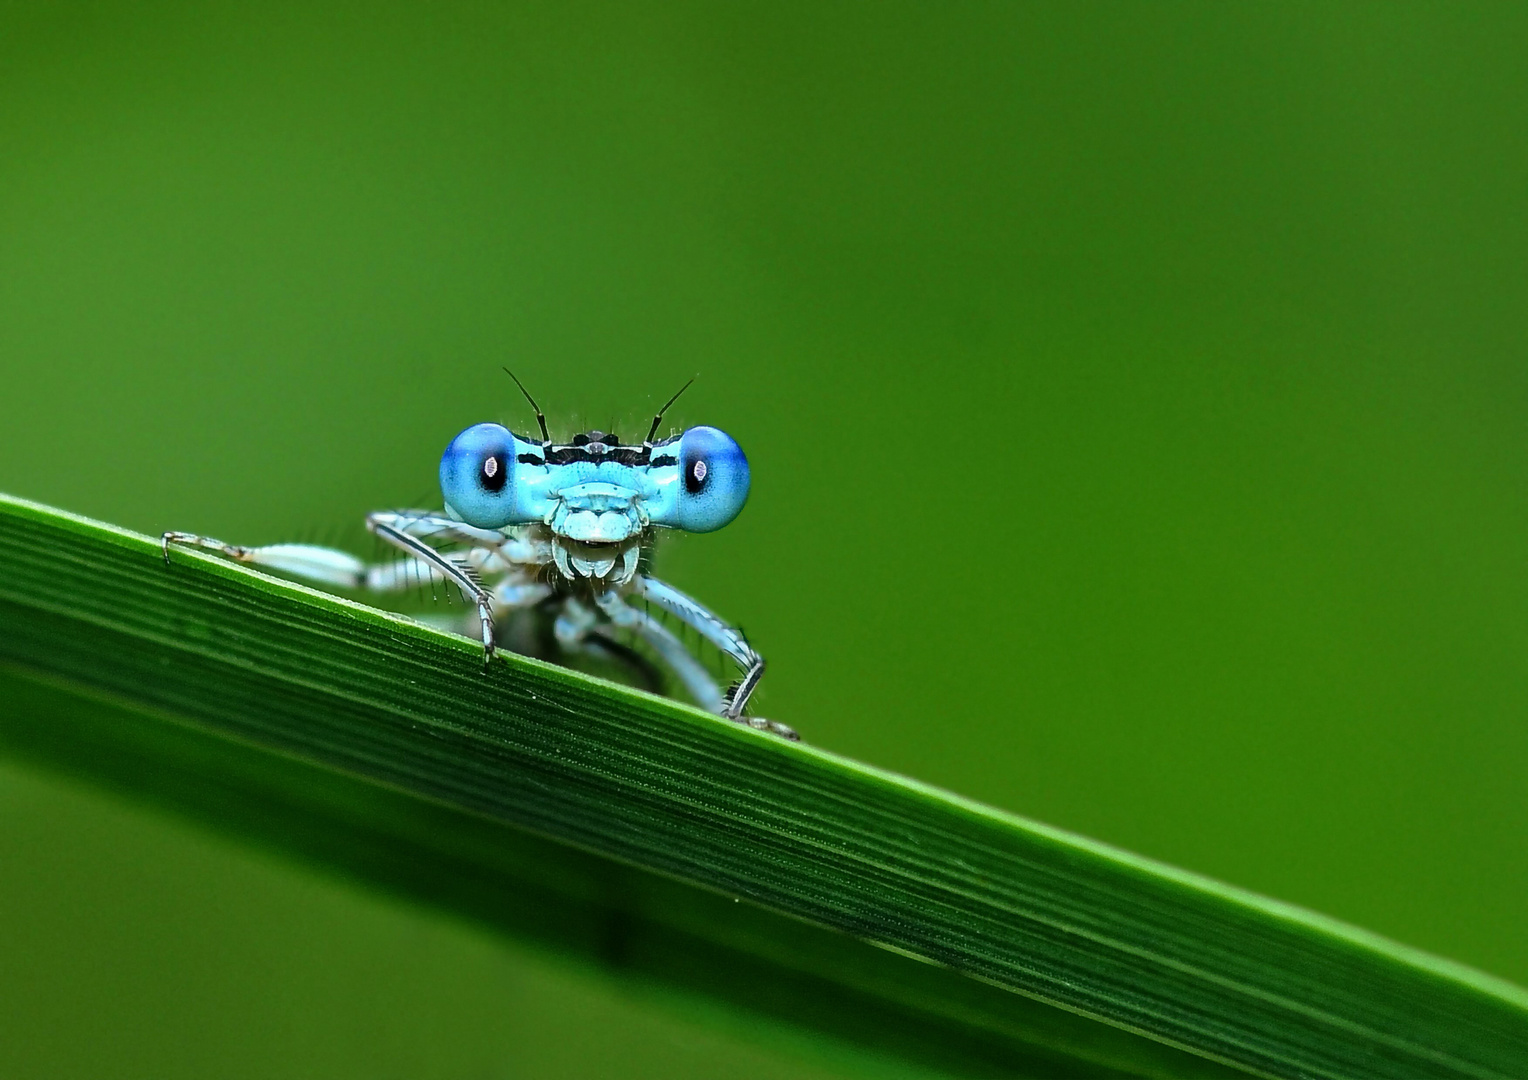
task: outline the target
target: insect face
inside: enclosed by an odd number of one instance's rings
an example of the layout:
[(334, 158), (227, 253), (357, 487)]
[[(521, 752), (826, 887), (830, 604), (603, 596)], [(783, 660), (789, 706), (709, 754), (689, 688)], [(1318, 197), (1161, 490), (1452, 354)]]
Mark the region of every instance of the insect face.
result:
[(439, 469), (444, 502), (457, 517), (475, 527), (495, 529), (540, 522), (562, 537), (586, 543), (621, 543), (633, 538), (649, 524), (695, 532), (713, 532), (731, 522), (741, 512), (750, 491), (749, 461), (734, 439), (712, 426), (688, 428), (680, 438), (653, 445), (621, 446), (614, 436), (596, 432), (579, 435), (569, 445), (535, 444), (496, 424), (482, 423), (462, 431), (444, 451)]

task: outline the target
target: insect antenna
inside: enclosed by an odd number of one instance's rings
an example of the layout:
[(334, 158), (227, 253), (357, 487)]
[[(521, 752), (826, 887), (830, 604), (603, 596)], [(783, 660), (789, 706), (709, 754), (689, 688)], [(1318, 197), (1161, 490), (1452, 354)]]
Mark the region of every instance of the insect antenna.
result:
[(515, 383), (533, 409), (535, 413), (544, 446), (550, 446), (551, 442), (546, 421), (543, 413), (537, 404), (521, 382), (508, 367), (504, 365), (503, 369)]
[(652, 440), (658, 429), (664, 414), (695, 381), (695, 377), (691, 377), (668, 401), (658, 412), (655, 416), (643, 445), (644, 449), (650, 450), (653, 445)]

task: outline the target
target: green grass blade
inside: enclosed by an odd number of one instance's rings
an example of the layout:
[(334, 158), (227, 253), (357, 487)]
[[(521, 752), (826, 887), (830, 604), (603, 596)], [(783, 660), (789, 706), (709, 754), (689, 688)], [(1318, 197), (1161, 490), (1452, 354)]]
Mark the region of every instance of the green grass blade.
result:
[[(476, 647), (410, 621), (184, 551), (166, 569), (156, 541), (17, 500), (0, 499), (0, 654), (6, 744), (180, 806), (331, 866), (669, 982), (962, 1073), (1217, 1075), (1220, 1063), (1265, 1076), (1528, 1077), (1528, 993), (1310, 914), (1149, 862), (818, 751), (757, 734), (681, 706), (533, 662), (508, 657), (484, 673)], [(84, 693), (101, 702), (90, 721), (59, 702)]]

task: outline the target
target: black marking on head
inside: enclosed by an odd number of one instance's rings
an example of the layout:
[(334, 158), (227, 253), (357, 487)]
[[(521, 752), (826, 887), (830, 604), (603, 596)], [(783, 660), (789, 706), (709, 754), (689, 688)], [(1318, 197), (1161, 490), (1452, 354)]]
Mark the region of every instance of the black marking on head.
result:
[(581, 444), (576, 442), (567, 446), (555, 446), (548, 448), (546, 463), (552, 465), (560, 465), (576, 463), (609, 461), (624, 465), (639, 466), (648, 464), (647, 448), (613, 446), (602, 443)]
[(608, 448), (615, 448), (620, 445), (618, 436), (612, 433), (608, 433), (597, 430), (575, 435), (572, 441), (572, 446), (585, 446), (602, 445)]
[(673, 466), (679, 462), (673, 451), (653, 458), (652, 451), (676, 444), (681, 436), (676, 436), (651, 446), (622, 446), (616, 434), (597, 431), (576, 434), (570, 444), (548, 445), (540, 448), (543, 456), (522, 453), (517, 460), (529, 464), (552, 466), (579, 463), (609, 462), (636, 467), (655, 465)]

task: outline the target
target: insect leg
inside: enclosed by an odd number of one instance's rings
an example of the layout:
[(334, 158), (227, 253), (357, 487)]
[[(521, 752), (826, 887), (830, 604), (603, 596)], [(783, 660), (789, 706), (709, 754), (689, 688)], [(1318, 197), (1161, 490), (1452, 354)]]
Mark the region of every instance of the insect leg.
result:
[(505, 536), (497, 531), (480, 529), (432, 511), (420, 510), (375, 511), (367, 516), (368, 529), (381, 524), (422, 539), (477, 544), (489, 546), (502, 542)]
[(279, 544), (251, 547), (232, 545), (210, 538), (182, 532), (165, 532), (162, 537), (162, 549), (167, 566), (171, 543), (213, 551), (238, 562), (259, 566), (324, 584), (345, 588), (358, 588), (366, 583), (367, 568), (361, 560), (346, 552), (309, 544)]
[(631, 607), (616, 592), (608, 592), (595, 599), (598, 606), (615, 625), (634, 631), (650, 644), (664, 661), (675, 673), (691, 697), (703, 708), (724, 714), (722, 690), (701, 663), (668, 628), (645, 613)]
[[(501, 596), (492, 596), (478, 580), (477, 569), (499, 570), (508, 564), (489, 565), (496, 553), (476, 546), (459, 560), (438, 552), (402, 525), (424, 521), (435, 527), (424, 530), (428, 536), (481, 544), (483, 530), (471, 530), (471, 534), (446, 535), (446, 527), (461, 526), (449, 519), (427, 518), (412, 515), (390, 514), (368, 517), (370, 531), (410, 556), (404, 562), (370, 567), (354, 555), (334, 549), (304, 544), (279, 544), (251, 547), (229, 544), (212, 538), (181, 532), (164, 532), (161, 546), (168, 565), (171, 543), (212, 551), (234, 560), (336, 587), (384, 592), (401, 591), (425, 581), (450, 581), (477, 604), (486, 663), (494, 654), (492, 601), (496, 599), (513, 607), (536, 602), (546, 595), (546, 587), (530, 583), (517, 589), (507, 584), (500, 588)], [(473, 556), (481, 551), (484, 557), (473, 560)], [(502, 534), (491, 534), (502, 541)]]
[(651, 660), (615, 637), (606, 626), (600, 624), (598, 613), (575, 597), (563, 598), (560, 611), (553, 625), (553, 633), (560, 648), (566, 653), (578, 653), (619, 664), (640, 679), (646, 689), (654, 693), (663, 693), (663, 675)]
[[(504, 580), (495, 584), (492, 589), (493, 611), (501, 617), (505, 612), (533, 606), (546, 598), (551, 592), (551, 587), (541, 582)], [(432, 627), (471, 638), (480, 636), (481, 625), (474, 625), (474, 616), (427, 614), (413, 616), (416, 620)], [(444, 580), (425, 567), (417, 572), (421, 574), (433, 574), (435, 581)], [(420, 565), (411, 559), (402, 564), (406, 567)]]
[[(379, 593), (405, 591), (426, 582), (442, 583), (446, 578), (431, 565), (413, 557), (370, 566), (348, 552), (307, 544), (278, 544), (250, 547), (230, 544), (210, 538), (179, 532), (168, 532), (162, 535), (162, 548), (168, 562), (170, 545), (196, 547), (214, 552), (232, 560), (318, 583), (346, 589), (362, 589)], [(491, 573), (508, 568), (508, 564), (492, 565), (493, 552), (483, 551), (485, 558), (471, 559), (480, 549), (475, 549), (467, 556), (474, 565), (472, 569)]]
[(550, 545), (543, 541), (539, 543), (516, 535), (514, 530), (505, 531), (481, 529), (428, 511), (406, 510), (371, 513), (367, 519), (368, 528), (375, 532), (379, 527), (389, 527), (412, 536), (439, 544), (464, 544), (476, 550), (491, 551), (506, 563), (541, 567), (550, 561)]
[(741, 632), (726, 623), (697, 601), (673, 587), (653, 577), (639, 576), (635, 582), (638, 595), (678, 618), (735, 661), (745, 674), (731, 695), (723, 713), (734, 719), (740, 717), (748, 699), (756, 688), (764, 672), (766, 662), (751, 646)]
[(491, 594), (481, 583), (471, 568), (435, 549), (418, 537), (377, 515), (371, 515), (367, 522), (368, 528), (380, 538), (398, 548), (456, 586), (476, 604), (481, 624), (481, 639), (484, 651), (485, 669), (495, 654), (494, 626)]
[[(728, 655), (744, 669), (744, 677), (729, 694), (703, 697), (697, 692), (701, 676), (712, 688), (716, 685), (700, 663), (667, 628), (650, 616), (632, 608), (614, 594), (606, 594), (639, 621), (632, 624), (664, 657), (686, 683), (688, 689), (709, 708), (728, 719), (796, 741), (800, 736), (787, 725), (757, 717), (744, 716), (743, 709), (765, 671), (765, 661), (748, 643), (742, 633), (726, 624), (696, 601), (676, 589), (651, 577), (637, 577), (637, 594), (679, 618)], [(614, 612), (606, 606), (606, 597), (600, 597), (601, 607), (616, 621)], [(685, 673), (692, 668), (697, 674), (695, 685), (690, 683)]]

